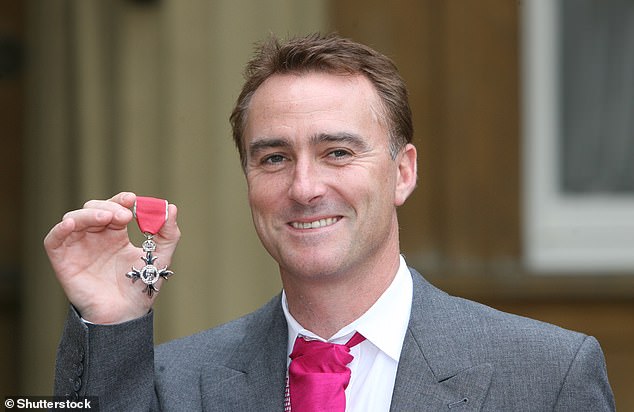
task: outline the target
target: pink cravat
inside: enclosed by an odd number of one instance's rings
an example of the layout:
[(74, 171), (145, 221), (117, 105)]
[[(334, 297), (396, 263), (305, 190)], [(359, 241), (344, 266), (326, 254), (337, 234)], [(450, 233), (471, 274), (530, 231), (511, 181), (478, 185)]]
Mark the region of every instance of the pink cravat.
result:
[(289, 368), (289, 391), (291, 411), (296, 412), (314, 412), (318, 411), (339, 412), (344, 412), (346, 403), (345, 390), (350, 380), (351, 372), (347, 366), (353, 359), (349, 349), (366, 339), (357, 332), (345, 345), (323, 342), (316, 340), (307, 340), (301, 337), (296, 338), (293, 350), (290, 356), (291, 361)]

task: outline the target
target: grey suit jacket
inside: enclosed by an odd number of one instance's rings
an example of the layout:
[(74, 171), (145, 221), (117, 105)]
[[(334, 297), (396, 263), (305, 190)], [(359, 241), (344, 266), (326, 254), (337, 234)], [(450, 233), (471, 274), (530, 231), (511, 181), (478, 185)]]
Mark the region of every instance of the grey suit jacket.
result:
[[(604, 358), (598, 342), (594, 338), (547, 324), (497, 311), (474, 302), (450, 296), (434, 287), (412, 269), (414, 284), (413, 306), (399, 365), (391, 405), (391, 411), (615, 411), (614, 401), (607, 377)], [(144, 411), (149, 410), (186, 411), (283, 411), (286, 368), (287, 334), (286, 322), (277, 296), (256, 312), (216, 328), (164, 344), (154, 348), (152, 338), (152, 315), (119, 325), (101, 326), (83, 324), (74, 310), (70, 310), (58, 351), (55, 382), (56, 395), (98, 396), (102, 410)]]

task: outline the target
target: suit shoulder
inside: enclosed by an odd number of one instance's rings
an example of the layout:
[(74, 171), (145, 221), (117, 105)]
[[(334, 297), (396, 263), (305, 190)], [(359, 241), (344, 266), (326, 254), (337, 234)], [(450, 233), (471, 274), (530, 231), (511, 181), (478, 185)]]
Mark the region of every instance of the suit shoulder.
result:
[(164, 362), (184, 364), (190, 363), (199, 364), (202, 359), (208, 361), (215, 358), (226, 359), (244, 339), (249, 334), (259, 334), (261, 329), (272, 322), (277, 313), (276, 306), (279, 306), (280, 298), (277, 296), (255, 311), (221, 325), (181, 338), (158, 345), (155, 349), (155, 358), (157, 363)]
[(582, 333), (564, 328), (547, 322), (499, 310), (481, 303), (466, 299), (452, 296), (456, 306), (456, 310), (463, 320), (472, 322), (476, 331), (483, 335), (497, 339), (504, 337), (520, 336), (529, 342), (535, 340), (543, 344), (549, 342), (556, 344), (562, 344), (567, 347), (572, 344), (577, 347), (587, 336)]
[(602, 405), (591, 410), (609, 410), (611, 395), (605, 369), (605, 361), (599, 344), (593, 337), (544, 322), (504, 312), (477, 302), (450, 295), (434, 287), (422, 278), (414, 277), (414, 294), (409, 332), (409, 336), (415, 344), (407, 356), (422, 354), (434, 376), (439, 380), (448, 379), (478, 365), (488, 364), (492, 371), (488, 397), (498, 406), (494, 410), (525, 410), (526, 405), (538, 402), (550, 411), (558, 404), (562, 410), (584, 410), (591, 405)]
[(483, 342), (498, 342), (502, 344), (506, 343), (510, 345), (549, 347), (553, 349), (558, 348), (572, 356), (587, 336), (582, 333), (564, 328), (547, 322), (499, 310), (481, 303), (459, 297), (448, 296), (453, 303), (453, 315), (457, 322), (468, 322), (476, 338)]
[(563, 328), (549, 323), (502, 311), (474, 301), (450, 295), (436, 288), (423, 279), (422, 281), (416, 280), (420, 297), (415, 299), (412, 308), (412, 327), (421, 329), (421, 333), (430, 332), (435, 336), (442, 336), (460, 344), (484, 351), (507, 349), (512, 352), (521, 351), (540, 352), (546, 349), (567, 358), (573, 356), (587, 337), (585, 334)]

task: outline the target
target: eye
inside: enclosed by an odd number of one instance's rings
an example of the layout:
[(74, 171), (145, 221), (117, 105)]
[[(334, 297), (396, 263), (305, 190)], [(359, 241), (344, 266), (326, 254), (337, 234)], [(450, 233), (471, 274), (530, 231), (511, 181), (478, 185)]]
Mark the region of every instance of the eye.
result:
[(351, 154), (348, 150), (342, 149), (336, 149), (329, 152), (328, 156), (337, 159), (345, 158), (346, 157), (351, 156)]
[(271, 155), (266, 156), (262, 159), (262, 163), (265, 164), (270, 165), (274, 165), (282, 163), (285, 159), (284, 155), (278, 154), (273, 154)]

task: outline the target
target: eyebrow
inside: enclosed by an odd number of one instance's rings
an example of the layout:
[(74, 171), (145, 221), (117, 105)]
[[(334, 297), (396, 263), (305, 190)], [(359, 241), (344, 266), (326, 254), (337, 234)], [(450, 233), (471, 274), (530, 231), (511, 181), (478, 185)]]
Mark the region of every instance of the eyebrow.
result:
[(335, 134), (327, 133), (321, 133), (311, 138), (311, 143), (315, 145), (321, 143), (344, 143), (353, 146), (361, 151), (365, 151), (370, 150), (370, 146), (364, 138), (356, 134), (345, 132), (333, 133)]
[[(356, 134), (345, 132), (340, 132), (336, 133), (322, 133), (315, 135), (310, 138), (310, 145), (318, 145), (324, 143), (341, 143), (350, 145), (356, 148), (360, 151), (366, 151), (370, 150), (370, 146), (364, 138)], [(263, 137), (250, 142), (248, 150), (250, 157), (256, 157), (258, 153), (270, 149), (288, 148), (292, 146), (292, 144), (288, 139), (282, 138), (269, 138)]]
[(275, 148), (286, 148), (291, 146), (291, 143), (287, 139), (279, 138), (261, 138), (254, 141), (249, 144), (249, 156), (254, 157), (259, 153), (268, 149)]

